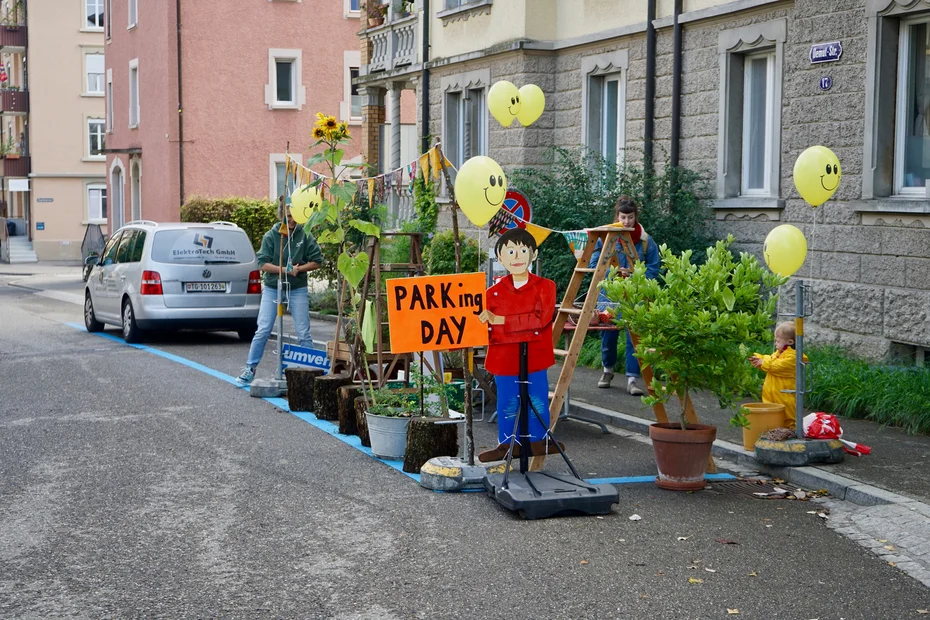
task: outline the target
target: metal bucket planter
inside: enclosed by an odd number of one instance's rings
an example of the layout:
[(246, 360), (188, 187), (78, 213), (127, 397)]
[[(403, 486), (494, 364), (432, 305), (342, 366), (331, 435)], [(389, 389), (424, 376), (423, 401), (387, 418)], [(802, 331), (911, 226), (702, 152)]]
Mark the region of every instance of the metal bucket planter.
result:
[(366, 412), (366, 417), (372, 452), (377, 457), (388, 460), (402, 460), (405, 454), (407, 438), (407, 428), (412, 418), (405, 416), (383, 416)]

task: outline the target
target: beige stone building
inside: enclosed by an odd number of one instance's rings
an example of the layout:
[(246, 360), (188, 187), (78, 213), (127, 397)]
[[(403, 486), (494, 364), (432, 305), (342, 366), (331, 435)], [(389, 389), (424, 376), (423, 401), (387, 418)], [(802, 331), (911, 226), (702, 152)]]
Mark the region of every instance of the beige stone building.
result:
[(17, 236), (8, 242), (5, 260), (80, 260), (82, 244), (88, 225), (101, 224), (105, 233), (107, 210), (104, 145), (105, 119), (104, 64), (104, 0), (60, 2), (4, 2), (7, 17), (0, 29), (0, 57), (7, 79), (0, 91), (3, 118), (0, 127), (3, 186), (3, 201), (9, 218), (15, 223)]
[[(702, 173), (716, 192), (713, 209), (718, 234), (734, 233), (741, 248), (759, 252), (767, 232), (780, 223), (799, 225), (813, 246), (800, 275), (813, 281), (814, 309), (808, 336), (817, 343), (838, 343), (873, 357), (897, 355), (921, 362), (930, 342), (930, 57), (930, 0), (428, 0), (418, 0), (416, 25), (398, 24), (380, 58), (370, 37), (362, 35), (363, 66), (359, 83), (366, 93), (396, 87), (420, 89), (427, 73), (428, 106), (418, 106), (420, 133), (439, 138), (454, 164), (481, 153), (491, 156), (506, 169), (550, 164), (550, 146), (587, 146), (608, 158), (641, 157), (644, 150)], [(793, 183), (793, 164), (802, 150), (817, 143), (831, 148), (842, 162), (843, 180), (835, 197), (815, 211), (801, 200)], [(532, 126), (503, 128), (486, 111), (486, 90), (498, 80), (540, 85), (547, 97), (546, 113)], [(428, 35), (429, 55), (400, 54), (401, 28)], [(377, 94), (364, 99), (369, 119), (385, 114)], [(786, 286), (784, 310), (794, 303)]]

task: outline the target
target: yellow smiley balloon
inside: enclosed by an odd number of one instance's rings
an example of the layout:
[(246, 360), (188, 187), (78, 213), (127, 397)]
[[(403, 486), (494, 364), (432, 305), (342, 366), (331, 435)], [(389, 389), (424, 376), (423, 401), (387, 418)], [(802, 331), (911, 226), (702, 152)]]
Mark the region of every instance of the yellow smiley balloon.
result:
[(805, 262), (808, 247), (806, 239), (801, 231), (794, 226), (785, 224), (776, 227), (770, 231), (765, 240), (763, 247), (763, 256), (766, 263), (772, 272), (785, 276), (792, 276)]
[(524, 127), (528, 126), (535, 122), (543, 113), (545, 106), (545, 96), (541, 88), (533, 84), (523, 86), (519, 90), (521, 110), (517, 113), (517, 118)]
[(515, 85), (508, 81), (497, 81), (491, 88), (488, 93), (488, 108), (492, 115), (505, 127), (509, 127), (520, 112), (521, 108), (521, 100), (520, 93)]
[(464, 213), (472, 223), (479, 227), (485, 225), (500, 209), (504, 201), (507, 191), (507, 183), (506, 178), (500, 166), (491, 158), (484, 156), (475, 156), (464, 163), (458, 172), (454, 185), (456, 200)]
[(307, 185), (296, 190), (291, 196), (291, 215), (298, 224), (303, 224), (307, 222), (312, 213), (320, 207), (322, 202), (322, 198), (319, 192), (318, 188)]
[(831, 150), (819, 145), (810, 147), (801, 153), (795, 163), (793, 173), (795, 185), (801, 197), (813, 207), (821, 205), (833, 196), (841, 180), (842, 171), (837, 157)]

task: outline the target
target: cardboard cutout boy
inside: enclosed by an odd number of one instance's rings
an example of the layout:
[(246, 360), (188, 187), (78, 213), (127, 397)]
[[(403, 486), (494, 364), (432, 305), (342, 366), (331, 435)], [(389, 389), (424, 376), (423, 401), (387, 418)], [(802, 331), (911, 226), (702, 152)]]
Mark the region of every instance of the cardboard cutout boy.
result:
[[(510, 229), (500, 236), (495, 246), (496, 257), (509, 273), (487, 291), (484, 311), (479, 316), (480, 321), (489, 325), (489, 342), (485, 366), (486, 370), (495, 376), (497, 396), (498, 435), (500, 445), (479, 455), (479, 461), (486, 462), (503, 459), (509, 447), (510, 439), (519, 410), (519, 394), (520, 342), (528, 342), (528, 372), (530, 401), (545, 422), (545, 428), (532, 410), (529, 410), (529, 433), (533, 454), (555, 453), (555, 446), (545, 441), (549, 423), (547, 368), (554, 364), (552, 325), (556, 301), (556, 286), (554, 281), (531, 274), (528, 269), (537, 256), (537, 245), (533, 236), (525, 229)], [(518, 436), (514, 451), (519, 456), (520, 439)]]

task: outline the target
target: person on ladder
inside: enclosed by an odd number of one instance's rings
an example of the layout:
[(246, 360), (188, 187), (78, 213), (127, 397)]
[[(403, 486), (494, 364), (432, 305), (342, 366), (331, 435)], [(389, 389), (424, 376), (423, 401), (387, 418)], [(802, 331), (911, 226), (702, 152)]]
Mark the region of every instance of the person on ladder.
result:
[[(619, 198), (615, 207), (615, 223), (624, 227), (634, 229), (630, 235), (640, 261), (646, 264), (646, 278), (656, 279), (659, 272), (660, 259), (657, 244), (649, 236), (638, 221), (638, 205), (631, 197), (623, 195)], [(598, 383), (598, 388), (609, 388), (614, 377), (614, 369), (617, 359), (617, 348), (620, 330), (601, 330), (601, 351), (603, 374)], [(627, 392), (632, 395), (643, 395), (643, 390), (637, 382), (641, 381), (640, 366), (636, 357), (628, 329), (626, 335), (626, 360)], [(633, 271), (618, 239), (616, 251), (621, 276), (628, 277)], [(590, 260), (589, 268), (597, 267), (603, 244), (599, 239)], [(604, 291), (600, 290), (598, 298), (598, 310), (606, 308), (610, 303)]]
[[(519, 348), (521, 342), (528, 342), (528, 390), (532, 406), (528, 417), (531, 448), (533, 455), (556, 453), (556, 447), (545, 441), (549, 426), (548, 387), (547, 369), (555, 363), (552, 339), (553, 310), (556, 304), (556, 287), (553, 281), (530, 273), (529, 268), (537, 254), (537, 243), (532, 234), (523, 229), (515, 228), (502, 233), (495, 245), (495, 255), (509, 273), (486, 291), (485, 308), (478, 317), (481, 322), (489, 325), (490, 334), (485, 367), (488, 372), (494, 375), (497, 389), (498, 434), (499, 444), (496, 448), (479, 453), (479, 462), (499, 461), (506, 457), (519, 409)], [(519, 456), (519, 436), (514, 447), (514, 456)], [(533, 407), (541, 415), (542, 421), (531, 411)]]

